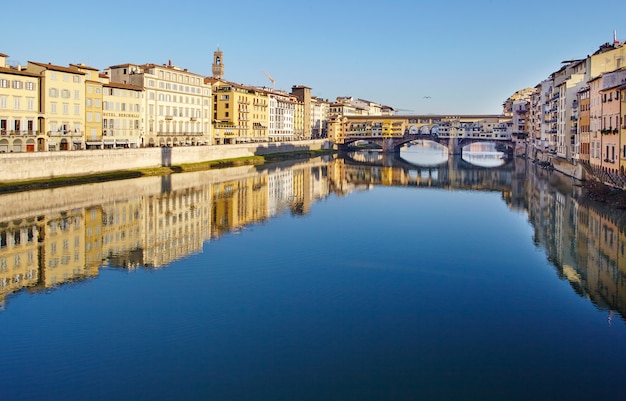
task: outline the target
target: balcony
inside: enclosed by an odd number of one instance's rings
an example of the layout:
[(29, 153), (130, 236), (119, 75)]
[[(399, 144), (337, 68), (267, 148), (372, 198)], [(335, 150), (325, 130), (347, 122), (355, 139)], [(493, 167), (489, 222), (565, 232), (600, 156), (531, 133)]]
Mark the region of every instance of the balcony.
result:
[(203, 136), (203, 132), (176, 132), (164, 131), (160, 131), (155, 134), (159, 137), (167, 136), (176, 137), (192, 137)]
[(8, 130), (2, 129), (4, 130), (0, 130), (0, 136), (11, 136), (30, 137), (36, 137), (38, 133), (38, 131), (32, 130)]

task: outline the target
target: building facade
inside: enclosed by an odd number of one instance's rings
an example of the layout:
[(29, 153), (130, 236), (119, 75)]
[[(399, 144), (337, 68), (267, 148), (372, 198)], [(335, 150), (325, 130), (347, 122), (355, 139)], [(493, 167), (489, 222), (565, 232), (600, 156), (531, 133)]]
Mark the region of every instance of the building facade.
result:
[[(0, 153), (15, 152), (32, 152), (45, 150), (45, 137), (39, 128), (39, 94), (40, 82), (39, 75), (24, 70), (19, 66), (12, 68), (8, 66), (6, 61), (8, 56), (0, 53)], [(37, 146), (38, 142), (42, 146)]]
[(207, 145), (212, 143), (210, 114), (211, 100), (211, 86), (206, 84), (203, 77), (176, 66), (170, 62), (162, 65), (150, 64), (137, 65), (133, 64), (127, 64), (112, 66), (107, 69), (108, 75), (111, 83), (134, 85), (144, 90), (143, 118), (145, 129), (143, 135), (143, 145), (151, 147), (156, 146), (182, 146)]
[(45, 133), (45, 136), (37, 136), (44, 141), (37, 141), (45, 149), (50, 151), (67, 150), (77, 150), (84, 149), (85, 106), (85, 72), (71, 67), (66, 67), (29, 61), (27, 67), (27, 71), (40, 75), (40, 111), (44, 117), (40, 120), (39, 131)]

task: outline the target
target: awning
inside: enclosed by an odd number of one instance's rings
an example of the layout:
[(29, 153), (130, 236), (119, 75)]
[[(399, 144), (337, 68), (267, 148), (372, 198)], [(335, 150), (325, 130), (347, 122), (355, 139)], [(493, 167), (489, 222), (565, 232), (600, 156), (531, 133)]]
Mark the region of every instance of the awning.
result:
[(76, 144), (82, 144), (82, 140), (73, 140), (73, 143)]
[(102, 142), (91, 142), (89, 141), (85, 143), (89, 146), (101, 146), (102, 144)]
[(128, 143), (128, 139), (118, 139), (117, 138), (116, 143), (121, 144), (126, 144)]
[(109, 145), (113, 145), (115, 144), (115, 140), (111, 139), (107, 139), (103, 140), (103, 143)]

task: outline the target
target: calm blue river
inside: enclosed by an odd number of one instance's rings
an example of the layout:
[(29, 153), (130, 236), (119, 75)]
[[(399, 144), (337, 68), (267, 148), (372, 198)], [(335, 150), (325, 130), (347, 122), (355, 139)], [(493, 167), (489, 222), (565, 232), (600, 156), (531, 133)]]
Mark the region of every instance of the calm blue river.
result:
[(413, 145), (395, 159), (374, 151), (255, 167), (251, 166), (0, 195), (0, 400), (571, 400), (626, 400), (626, 255), (626, 214), (588, 201), (579, 185), (556, 173), (538, 169), (521, 159), (507, 161), (487, 151), (455, 158), (425, 145)]

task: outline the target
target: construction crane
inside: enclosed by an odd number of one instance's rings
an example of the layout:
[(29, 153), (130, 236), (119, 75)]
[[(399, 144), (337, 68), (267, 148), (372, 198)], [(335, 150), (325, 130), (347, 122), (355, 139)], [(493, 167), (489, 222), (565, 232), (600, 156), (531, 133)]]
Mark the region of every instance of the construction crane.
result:
[(264, 74), (271, 82), (272, 87), (271, 85), (271, 87), (273, 91), (274, 87), (275, 82), (271, 75), (268, 73), (264, 71), (263, 72)]

